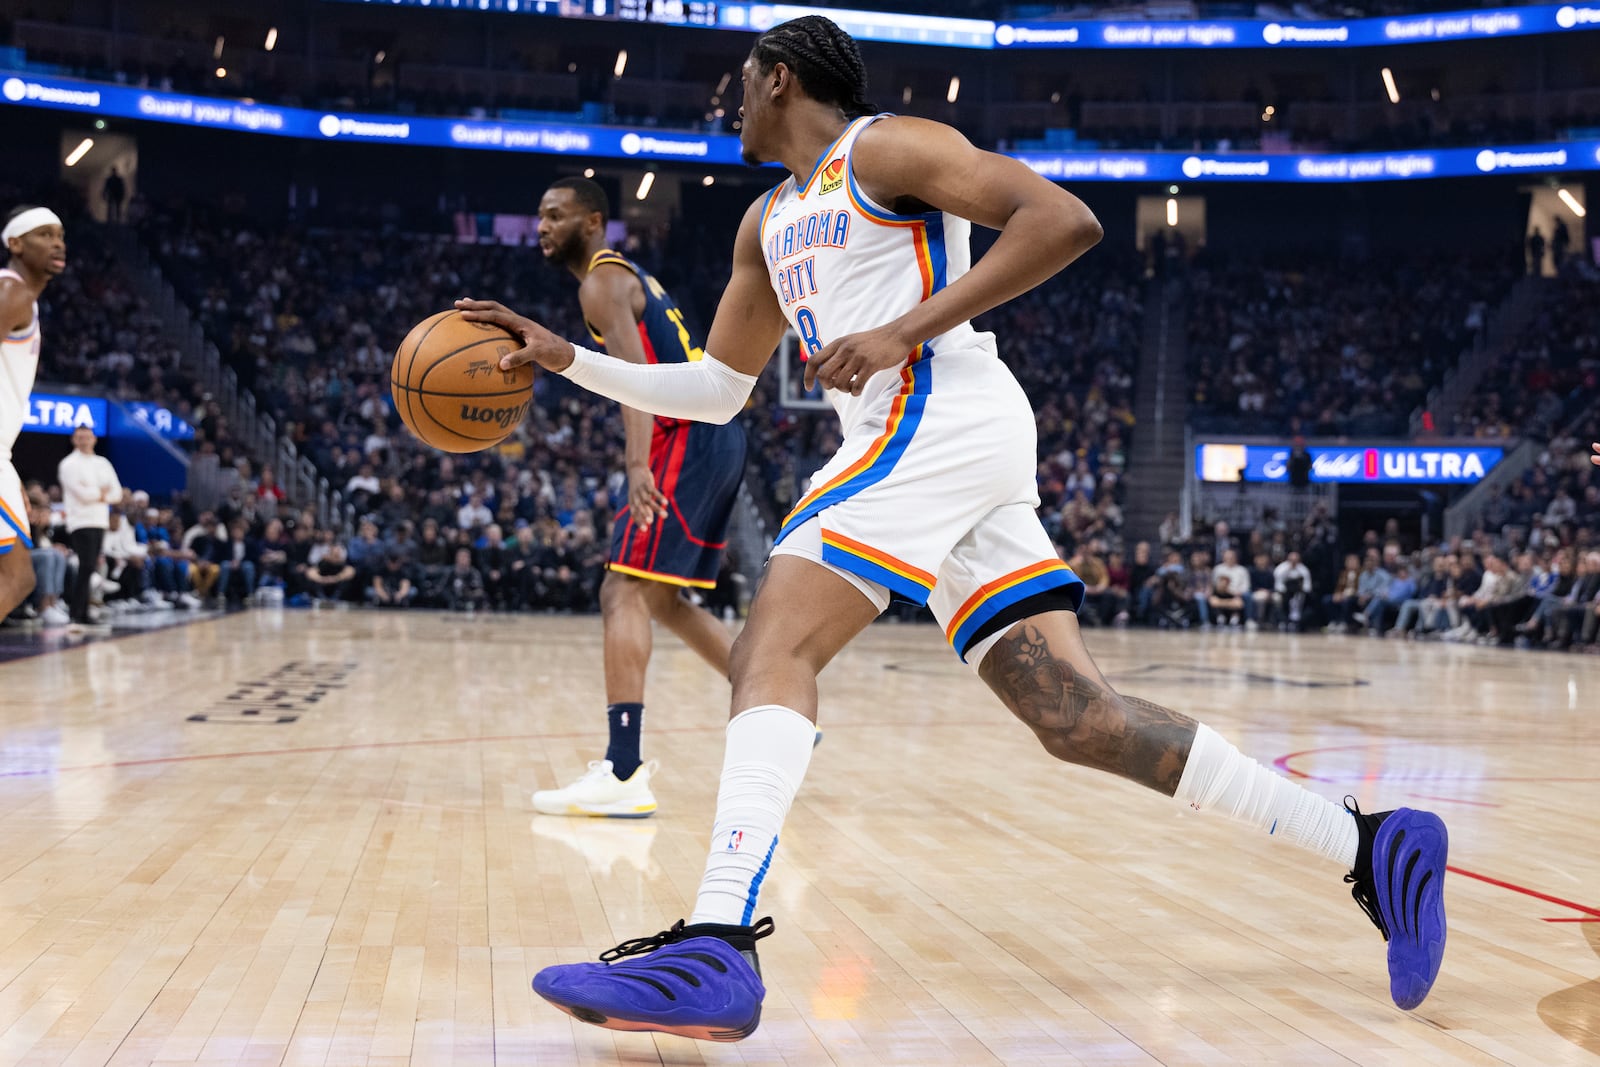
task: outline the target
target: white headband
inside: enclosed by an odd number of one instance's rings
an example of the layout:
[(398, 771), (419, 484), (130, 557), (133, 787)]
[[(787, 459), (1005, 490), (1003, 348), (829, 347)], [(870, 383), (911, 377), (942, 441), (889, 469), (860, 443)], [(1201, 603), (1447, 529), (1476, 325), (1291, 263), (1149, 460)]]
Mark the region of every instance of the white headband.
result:
[(20, 237), (36, 229), (52, 225), (59, 226), (63, 225), (61, 220), (52, 210), (42, 207), (35, 207), (23, 212), (9, 222), (0, 235), (0, 239), (7, 243), (14, 237)]

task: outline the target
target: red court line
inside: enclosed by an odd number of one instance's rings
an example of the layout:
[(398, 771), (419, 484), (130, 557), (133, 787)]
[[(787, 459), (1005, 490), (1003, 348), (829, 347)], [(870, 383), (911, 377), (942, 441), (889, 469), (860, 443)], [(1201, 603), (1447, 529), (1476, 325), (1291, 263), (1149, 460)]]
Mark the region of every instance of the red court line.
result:
[(1492, 808), (1498, 808), (1503, 805), (1496, 803), (1475, 801), (1458, 798), (1420, 794), (1406, 794), (1413, 798), (1464, 804)]
[(1447, 866), (1447, 870), (1453, 873), (1478, 880), (1492, 885), (1575, 910), (1600, 921), (1600, 910), (1547, 894), (1519, 885), (1453, 866)]
[(1541, 920), (1548, 923), (1600, 923), (1600, 918), (1594, 917), (1567, 917), (1565, 918), (1545, 918)]
[(1347, 779), (1335, 779), (1322, 777), (1298, 770), (1290, 765), (1290, 761), (1302, 757), (1321, 753), (1367, 749), (1379, 744), (1405, 744), (1409, 742), (1366, 742), (1356, 744), (1320, 747), (1288, 753), (1273, 760), (1273, 766), (1293, 777), (1333, 783), (1337, 783)]

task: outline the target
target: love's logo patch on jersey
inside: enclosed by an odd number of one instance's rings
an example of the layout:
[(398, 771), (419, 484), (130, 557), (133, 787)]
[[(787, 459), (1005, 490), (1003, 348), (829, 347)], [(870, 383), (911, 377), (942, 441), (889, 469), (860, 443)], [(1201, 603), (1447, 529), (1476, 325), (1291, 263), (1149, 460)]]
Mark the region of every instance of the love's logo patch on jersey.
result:
[(825, 195), (842, 187), (845, 180), (845, 159), (841, 156), (828, 163), (823, 172), (819, 191), (819, 195)]

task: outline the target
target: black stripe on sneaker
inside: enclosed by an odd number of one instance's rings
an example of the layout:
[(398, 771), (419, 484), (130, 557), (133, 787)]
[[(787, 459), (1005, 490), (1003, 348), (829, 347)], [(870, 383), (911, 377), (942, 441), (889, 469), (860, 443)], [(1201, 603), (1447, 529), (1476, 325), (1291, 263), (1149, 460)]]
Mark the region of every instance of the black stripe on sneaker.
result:
[(702, 983), (698, 977), (688, 970), (666, 964), (648, 964), (648, 969), (665, 972), (675, 976), (693, 988), (700, 988)]
[[(1401, 850), (1405, 837), (1404, 829), (1397, 832), (1389, 850), (1385, 884), (1388, 888), (1390, 901), (1390, 909), (1394, 910), (1395, 897), (1397, 888), (1396, 875), (1396, 868), (1400, 858)], [(1389, 925), (1394, 925), (1394, 921), (1390, 921)]]
[(701, 961), (711, 967), (719, 973), (724, 974), (728, 973), (728, 968), (719, 958), (710, 954), (690, 950), (677, 952), (677, 955)]
[(1430, 869), (1424, 875), (1418, 886), (1412, 906), (1412, 916), (1413, 930), (1420, 933), (1420, 910), (1427, 887), (1434, 876), (1434, 872)]
[[(1420, 901), (1420, 895), (1414, 899), (1411, 895), (1411, 882), (1417, 865), (1421, 859), (1421, 851), (1412, 851), (1404, 869), (1404, 878), (1401, 888), (1400, 898), (1403, 908), (1401, 915), (1402, 920), (1409, 914), (1415, 912), (1415, 906), (1406, 906), (1406, 902)], [(1408, 931), (1415, 941), (1419, 928), (1414, 916)]]

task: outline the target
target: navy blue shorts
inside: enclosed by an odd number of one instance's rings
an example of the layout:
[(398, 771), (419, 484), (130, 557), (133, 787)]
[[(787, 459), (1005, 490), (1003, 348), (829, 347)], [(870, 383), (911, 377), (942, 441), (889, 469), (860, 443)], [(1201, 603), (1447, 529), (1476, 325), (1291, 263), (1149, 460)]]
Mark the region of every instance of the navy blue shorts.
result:
[(723, 425), (656, 420), (649, 463), (658, 488), (667, 499), (667, 516), (644, 527), (635, 524), (628, 506), (617, 513), (613, 525), (609, 569), (626, 575), (682, 586), (710, 589), (716, 584), (735, 498), (744, 473), (746, 446), (744, 431), (735, 423)]

